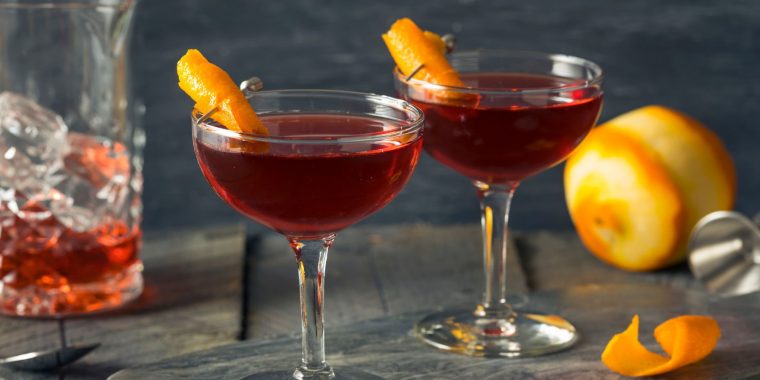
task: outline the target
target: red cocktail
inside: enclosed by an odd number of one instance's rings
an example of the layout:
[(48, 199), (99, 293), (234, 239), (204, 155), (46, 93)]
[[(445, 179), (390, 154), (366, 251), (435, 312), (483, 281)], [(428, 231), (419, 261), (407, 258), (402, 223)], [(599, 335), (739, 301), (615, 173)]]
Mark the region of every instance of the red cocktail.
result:
[[(409, 178), (417, 161), (422, 141), (418, 139), (404, 143), (392, 140), (379, 139), (375, 141), (306, 145), (294, 150), (290, 144), (271, 144), (267, 152), (255, 152), (238, 143), (234, 146), (210, 145), (196, 140), (197, 154), (202, 171), (218, 195), (237, 210), (272, 229), (289, 236), (321, 236), (339, 231), (381, 208), (397, 195)], [(261, 117), (263, 122), (274, 135), (295, 139), (320, 139), (326, 136), (372, 136), (395, 128), (390, 121), (376, 117), (333, 115), (294, 115)]]
[(536, 356), (570, 347), (577, 339), (575, 328), (559, 316), (515, 312), (506, 300), (507, 218), (513, 193), (521, 180), (546, 169), (564, 160), (584, 138), (596, 122), (602, 104), (601, 69), (595, 64), (580, 58), (560, 55), (498, 51), (476, 51), (452, 54), (449, 58), (464, 85), (460, 87), (446, 86), (408, 78), (397, 69), (395, 73), (396, 87), (401, 96), (421, 108), (426, 114), (425, 149), (437, 160), (469, 178), (476, 187), (481, 204), (484, 244), (484, 264), (486, 283), (483, 299), (474, 310), (445, 311), (427, 317), (416, 325), (415, 331), (426, 343), (442, 349), (477, 356)]
[[(269, 134), (237, 133), (212, 122), (204, 122), (197, 111), (194, 115), (193, 135), (197, 159), (206, 178), (220, 197), (243, 214), (285, 235), (294, 251), (298, 262), (302, 325), (302, 360), (295, 372), (254, 375), (248, 379), (267, 378), (327, 379), (335, 375), (325, 360), (323, 327), (324, 273), (327, 255), (337, 232), (380, 209), (396, 196), (410, 177), (420, 155), (423, 113), (409, 103), (388, 97), (340, 91), (293, 90), (255, 92), (249, 100)], [(380, 378), (360, 371), (343, 369), (339, 373), (352, 378), (369, 380)]]
[[(487, 183), (503, 183), (519, 180), (543, 170), (560, 162), (571, 153), (592, 127), (599, 113), (602, 101), (600, 93), (579, 91), (571, 97), (541, 98), (542, 104), (530, 104), (531, 97), (508, 97), (496, 104), (475, 104), (471, 107), (431, 103), (411, 100), (426, 114), (425, 150), (437, 160), (469, 178)], [(460, 77), (469, 86), (481, 89), (503, 90), (508, 89), (537, 89), (578, 85), (577, 80), (554, 76), (518, 73), (465, 73)]]

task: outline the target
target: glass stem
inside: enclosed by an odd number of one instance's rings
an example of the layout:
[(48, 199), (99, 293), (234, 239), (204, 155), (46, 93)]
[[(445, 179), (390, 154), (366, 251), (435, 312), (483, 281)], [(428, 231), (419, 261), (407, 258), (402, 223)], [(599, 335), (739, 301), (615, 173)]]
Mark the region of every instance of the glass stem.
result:
[(294, 379), (331, 379), (334, 375), (332, 370), (325, 360), (324, 323), (323, 307), (324, 299), (324, 284), (326, 263), (328, 252), (334, 241), (335, 235), (331, 235), (326, 237), (314, 239), (307, 239), (289, 238), (290, 244), (296, 255), (298, 266), (302, 331), (302, 359), (301, 363), (294, 372)]
[[(474, 312), (476, 317), (483, 319), (504, 321), (514, 316), (513, 310), (506, 300), (507, 294), (506, 278), (507, 248), (507, 230), (509, 211), (513, 195), (519, 183), (514, 182), (503, 185), (491, 185), (480, 182), (475, 182), (480, 201), (482, 214), (481, 219), (482, 225), (485, 283), (485, 288), (482, 300)], [(488, 320), (483, 322), (488, 324)]]

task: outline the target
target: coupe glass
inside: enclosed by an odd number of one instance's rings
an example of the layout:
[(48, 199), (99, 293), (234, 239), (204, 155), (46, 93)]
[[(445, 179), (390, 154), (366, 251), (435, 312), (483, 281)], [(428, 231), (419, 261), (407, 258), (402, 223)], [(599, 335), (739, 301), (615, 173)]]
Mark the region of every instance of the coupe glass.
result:
[[(337, 232), (382, 208), (396, 196), (411, 176), (420, 154), (423, 113), (407, 102), (385, 96), (339, 91), (315, 90), (258, 91), (249, 99), (269, 132), (268, 136), (231, 132), (212, 121), (202, 122), (198, 110), (193, 111), (193, 139), (196, 156), (205, 177), (219, 196), (239, 212), (284, 235), (295, 253), (298, 266), (302, 329), (302, 360), (291, 376), (297, 379), (332, 379), (336, 375), (325, 360), (323, 316), (325, 263)], [(374, 379), (380, 378), (362, 371), (342, 369), (335, 378)], [(250, 379), (291, 377), (289, 373), (277, 372), (253, 375)]]
[(584, 138), (597, 120), (602, 104), (602, 72), (598, 65), (583, 59), (564, 55), (522, 52), (480, 50), (449, 55), (450, 62), (460, 74), (466, 87), (442, 86), (416, 79), (408, 79), (396, 69), (394, 74), (397, 92), (425, 112), (425, 150), (438, 161), (468, 177), (474, 185), (481, 204), (484, 257), (485, 289), (481, 302), (472, 310), (445, 311), (426, 317), (415, 326), (415, 332), (425, 342), (441, 349), (476, 356), (534, 356), (557, 351), (571, 346), (577, 339), (577, 332), (570, 323), (558, 316), (516, 311), (507, 303), (506, 274), (508, 212), (513, 195), (521, 180), (555, 165), (565, 159)]

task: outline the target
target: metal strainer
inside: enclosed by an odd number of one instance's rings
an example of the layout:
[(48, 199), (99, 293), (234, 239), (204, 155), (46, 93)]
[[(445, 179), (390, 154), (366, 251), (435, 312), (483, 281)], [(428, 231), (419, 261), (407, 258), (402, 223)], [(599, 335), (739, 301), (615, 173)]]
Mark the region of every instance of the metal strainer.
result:
[[(692, 232), (689, 243), (689, 264), (692, 272), (696, 278), (703, 282), (710, 292), (726, 296), (740, 295), (760, 290), (760, 226), (740, 213), (729, 211), (719, 211), (708, 214), (697, 223)], [(759, 215), (754, 219), (758, 220)]]

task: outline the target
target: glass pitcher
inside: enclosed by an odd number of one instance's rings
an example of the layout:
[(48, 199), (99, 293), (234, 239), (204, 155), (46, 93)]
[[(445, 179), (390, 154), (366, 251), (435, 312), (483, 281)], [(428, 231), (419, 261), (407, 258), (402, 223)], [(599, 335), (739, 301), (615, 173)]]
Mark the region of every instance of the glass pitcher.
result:
[(118, 307), (136, 298), (142, 291), (142, 264), (139, 259), (142, 175), (142, 150), (145, 140), (130, 94), (128, 47), (135, 0), (82, 0), (72, 1), (0, 0), (0, 313), (22, 316), (54, 316), (88, 313)]

